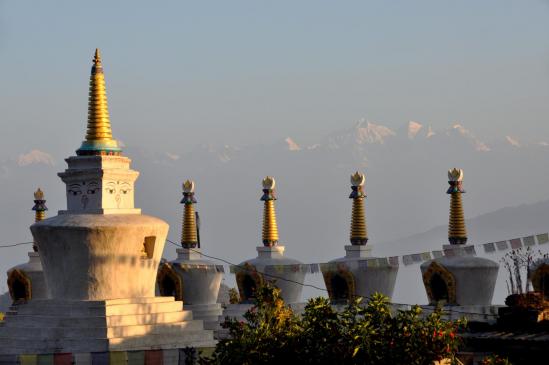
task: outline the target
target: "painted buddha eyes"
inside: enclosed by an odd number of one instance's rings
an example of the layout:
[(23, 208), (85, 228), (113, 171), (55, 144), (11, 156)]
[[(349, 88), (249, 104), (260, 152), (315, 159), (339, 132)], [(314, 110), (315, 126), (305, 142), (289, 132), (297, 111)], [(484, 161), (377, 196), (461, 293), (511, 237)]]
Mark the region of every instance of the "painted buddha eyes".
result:
[(69, 186), (68, 193), (74, 196), (81, 195), (82, 193), (80, 186), (76, 184), (73, 184)]
[(115, 185), (121, 185), (118, 189), (118, 193), (126, 195), (127, 194), (131, 191), (130, 186), (129, 184), (124, 182), (122, 183), (118, 183), (116, 184), (112, 182), (109, 182), (106, 187), (106, 191), (110, 194), (115, 194), (117, 191), (117, 186)]
[(71, 184), (68, 189), (68, 193), (74, 196), (76, 196), (81, 195), (85, 193), (89, 195), (92, 195), (97, 193), (99, 189), (98, 186), (97, 182), (93, 181), (90, 182), (87, 189), (84, 189), (86, 182), (84, 181), (80, 184)]

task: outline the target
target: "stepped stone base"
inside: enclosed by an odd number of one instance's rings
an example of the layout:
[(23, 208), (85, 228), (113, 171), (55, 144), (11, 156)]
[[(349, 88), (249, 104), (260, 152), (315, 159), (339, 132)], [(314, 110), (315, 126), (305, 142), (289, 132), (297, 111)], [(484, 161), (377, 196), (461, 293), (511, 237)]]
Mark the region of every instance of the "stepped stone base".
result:
[(220, 303), (214, 303), (212, 304), (190, 305), (185, 306), (186, 309), (192, 311), (193, 317), (198, 320), (202, 320), (204, 323), (204, 328), (208, 330), (214, 330), (218, 328), (220, 317), (223, 313), (223, 309)]
[(41, 354), (118, 351), (165, 349), (192, 347), (214, 347), (213, 331), (204, 329), (203, 320), (194, 320), (191, 310), (183, 310), (183, 303), (171, 297), (150, 297), (99, 301), (34, 300), (12, 308), (7, 314), (5, 320), (0, 327), (0, 354)]

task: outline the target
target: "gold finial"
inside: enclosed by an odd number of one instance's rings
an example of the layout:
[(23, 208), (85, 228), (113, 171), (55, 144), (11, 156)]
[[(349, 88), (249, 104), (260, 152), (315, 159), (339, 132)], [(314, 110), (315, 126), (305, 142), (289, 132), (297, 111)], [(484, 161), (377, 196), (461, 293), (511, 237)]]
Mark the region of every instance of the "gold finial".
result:
[(350, 241), (352, 245), (366, 245), (368, 239), (367, 228), (364, 205), (364, 199), (366, 198), (366, 194), (362, 191), (365, 183), (365, 175), (357, 171), (351, 175), (351, 187), (352, 191), (349, 198), (353, 199), (350, 232)]
[(186, 180), (183, 184), (183, 198), (181, 202), (184, 206), (182, 226), (181, 243), (184, 248), (195, 248), (198, 244), (198, 233), (196, 221), (196, 214), (194, 209), (194, 205), (197, 201), (194, 197), (194, 182), (190, 180)]
[(263, 190), (264, 189), (271, 190), (274, 190), (276, 182), (274, 178), (270, 176), (266, 176), (262, 181)]
[(365, 175), (357, 171), (353, 174), (352, 174), (350, 179), (352, 186), (358, 187), (359, 186), (363, 186), (365, 182)]
[(456, 182), (461, 182), (463, 179), (463, 170), (461, 169), (454, 168), (449, 170), (448, 171), (448, 177), (449, 181)]
[(275, 206), (274, 202), (276, 199), (274, 189), (276, 183), (274, 177), (268, 176), (262, 180), (263, 192), (261, 199), (264, 203), (263, 219), (262, 240), (264, 246), (269, 247), (276, 246), (279, 240)]
[(91, 71), (89, 94), (87, 131), (85, 140), (76, 154), (81, 155), (120, 154), (121, 151), (116, 140), (113, 139), (108, 108), (104, 76), (100, 53), (99, 49), (96, 48)]
[(189, 180), (186, 180), (183, 184), (183, 191), (187, 193), (194, 193), (194, 182)]
[(93, 61), (95, 65), (100, 65), (101, 63), (101, 59), (100, 50), (97, 48), (96, 48)]
[(37, 200), (43, 200), (44, 196), (44, 195), (43, 191), (39, 188), (38, 187), (37, 191), (34, 192), (34, 199)]
[(463, 170), (455, 168), (448, 170), (448, 178), (450, 186), (447, 192), (451, 197), (449, 219), (448, 236), (450, 244), (465, 244), (467, 241), (467, 234), (466, 230), (462, 200), (462, 193), (465, 193), (462, 187), (463, 175)]

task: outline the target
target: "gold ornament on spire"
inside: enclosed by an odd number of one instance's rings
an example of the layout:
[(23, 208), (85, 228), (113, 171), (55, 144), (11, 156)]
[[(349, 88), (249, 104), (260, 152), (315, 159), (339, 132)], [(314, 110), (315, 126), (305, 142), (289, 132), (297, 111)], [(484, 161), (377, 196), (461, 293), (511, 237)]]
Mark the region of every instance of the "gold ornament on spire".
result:
[(269, 247), (277, 246), (279, 240), (275, 206), (274, 201), (276, 200), (274, 188), (276, 183), (274, 177), (268, 176), (262, 180), (263, 192), (261, 199), (264, 203), (263, 219), (262, 240), (264, 246)]
[(463, 176), (464, 174), (462, 169), (453, 168), (453, 169), (448, 170), (448, 177), (449, 181), (455, 182), (459, 182), (463, 181)]
[(462, 193), (465, 193), (462, 187), (463, 175), (463, 170), (454, 168), (455, 169), (448, 170), (448, 178), (450, 186), (446, 193), (451, 195), (448, 234), (450, 244), (465, 244), (467, 241), (467, 234), (466, 230), (462, 200)]
[(39, 187), (35, 193), (34, 191), (34, 199), (37, 200), (43, 200), (44, 196), (44, 193), (43, 192)]
[[(44, 195), (43, 191), (39, 188), (34, 193), (34, 201), (35, 205), (33, 206), (32, 210), (35, 211), (35, 223), (39, 222), (45, 219), (45, 213), (48, 209), (45, 204), (47, 200), (44, 200)], [(38, 253), (38, 249), (35, 242), (33, 245), (33, 251)]]
[(194, 182), (189, 180), (186, 180), (183, 184), (183, 192), (190, 193), (194, 193)]
[(121, 151), (116, 140), (113, 139), (108, 108), (103, 68), (99, 49), (96, 49), (94, 57), (91, 71), (89, 93), (87, 131), (85, 140), (77, 152), (80, 155), (88, 155), (119, 154)]
[(181, 244), (185, 248), (195, 248), (198, 244), (198, 234), (196, 220), (196, 215), (193, 204), (198, 203), (194, 197), (194, 181), (186, 180), (183, 184), (183, 198), (181, 202), (184, 206), (184, 210), (182, 224)]
[(367, 228), (364, 205), (364, 199), (367, 197), (363, 190), (365, 182), (365, 175), (356, 171), (351, 177), (352, 192), (348, 198), (353, 199), (350, 233), (350, 241), (352, 245), (366, 245), (368, 239)]

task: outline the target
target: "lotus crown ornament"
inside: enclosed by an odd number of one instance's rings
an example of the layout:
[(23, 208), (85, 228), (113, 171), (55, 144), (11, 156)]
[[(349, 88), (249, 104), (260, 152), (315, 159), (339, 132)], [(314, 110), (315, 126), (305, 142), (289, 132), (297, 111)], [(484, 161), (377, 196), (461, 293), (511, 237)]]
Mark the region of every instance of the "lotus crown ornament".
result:
[(35, 193), (34, 191), (34, 196), (35, 200), (44, 200), (44, 195), (43, 191), (39, 188), (38, 189)]
[(357, 171), (355, 173), (351, 175), (350, 180), (352, 186), (356, 187), (363, 186), (365, 183), (365, 175)]
[(183, 192), (188, 193), (193, 193), (195, 188), (195, 186), (194, 181), (188, 180), (186, 180), (183, 184)]
[(454, 182), (459, 182), (463, 181), (463, 170), (461, 169), (454, 168), (449, 170), (448, 171), (448, 177), (449, 181)]
[(268, 190), (274, 190), (276, 182), (275, 181), (274, 177), (268, 176), (262, 180), (262, 183), (263, 189)]

